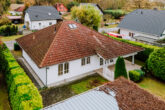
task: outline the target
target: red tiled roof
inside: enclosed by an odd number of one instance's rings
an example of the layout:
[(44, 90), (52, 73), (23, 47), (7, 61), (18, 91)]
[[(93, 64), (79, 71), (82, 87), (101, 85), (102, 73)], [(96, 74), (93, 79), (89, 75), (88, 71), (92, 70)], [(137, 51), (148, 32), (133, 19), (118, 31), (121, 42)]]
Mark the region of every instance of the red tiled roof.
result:
[(25, 8), (25, 6), (21, 6), (23, 7), (20, 7), (16, 9), (14, 10), (18, 12), (23, 12)]
[(165, 102), (157, 97), (144, 90), (140, 88), (134, 83), (132, 81), (128, 81), (128, 80), (122, 77), (119, 78), (113, 82), (108, 83), (100, 88), (100, 90), (106, 92), (104, 93), (108, 93), (109, 89), (114, 91), (116, 95), (115, 97), (117, 100), (119, 106), (121, 110), (165, 110)]
[[(17, 39), (17, 41), (19, 44), (33, 60), (39, 67), (43, 67), (52, 65), (81, 58), (92, 55), (99, 54), (106, 59), (114, 58), (119, 56), (126, 55), (131, 53), (138, 52), (143, 50), (142, 48), (138, 47), (125, 43), (114, 40), (95, 31), (74, 21), (62, 21), (57, 24), (38, 31), (34, 33), (25, 36), (21, 38)], [(68, 25), (69, 24), (76, 24), (77, 28), (75, 29), (70, 29)]]

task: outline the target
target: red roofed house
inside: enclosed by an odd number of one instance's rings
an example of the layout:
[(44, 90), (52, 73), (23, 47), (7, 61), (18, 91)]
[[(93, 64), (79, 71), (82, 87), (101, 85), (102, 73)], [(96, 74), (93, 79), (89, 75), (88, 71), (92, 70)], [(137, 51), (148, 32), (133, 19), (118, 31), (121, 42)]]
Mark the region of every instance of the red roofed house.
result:
[(22, 15), (25, 8), (25, 6), (21, 6), (17, 8), (8, 12), (10, 13), (10, 14), (14, 16), (17, 15)]
[(48, 87), (75, 80), (94, 73), (98, 69), (103, 68), (103, 73), (104, 77), (108, 78), (111, 80), (113, 80), (114, 73), (109, 70), (108, 66), (115, 64), (117, 57), (121, 56), (125, 57), (134, 56), (139, 52), (144, 50), (142, 48), (125, 43), (117, 41), (113, 39), (103, 35), (85, 26), (74, 21), (62, 21), (57, 24), (48, 27), (33, 33), (25, 36), (16, 40), (22, 49), (24, 58), (35, 72), (45, 86), (49, 86)]
[(68, 11), (67, 7), (63, 6), (65, 5), (61, 3), (57, 3), (55, 4), (55, 8), (56, 8), (58, 12), (63, 13), (61, 14), (68, 12)]

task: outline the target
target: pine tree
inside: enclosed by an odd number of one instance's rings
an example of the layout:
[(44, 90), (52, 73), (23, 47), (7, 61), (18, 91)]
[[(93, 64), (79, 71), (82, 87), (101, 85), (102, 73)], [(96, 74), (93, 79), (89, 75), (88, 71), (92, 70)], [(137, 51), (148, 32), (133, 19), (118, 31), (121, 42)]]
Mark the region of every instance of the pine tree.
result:
[(117, 62), (116, 60), (115, 71), (115, 79), (121, 76), (126, 77), (124, 78), (128, 78), (126, 69), (124, 59), (123, 57), (118, 57)]

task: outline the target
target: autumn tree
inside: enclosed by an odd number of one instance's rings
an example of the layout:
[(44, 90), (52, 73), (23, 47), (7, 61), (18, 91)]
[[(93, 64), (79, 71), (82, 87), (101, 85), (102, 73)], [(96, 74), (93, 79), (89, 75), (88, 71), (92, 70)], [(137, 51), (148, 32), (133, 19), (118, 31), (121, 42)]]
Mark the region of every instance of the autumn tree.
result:
[(95, 9), (96, 8), (90, 5), (87, 6), (83, 5), (85, 6), (73, 7), (71, 11), (72, 18), (77, 20), (82, 24), (95, 29), (97, 30), (98, 26), (99, 27), (102, 17), (99, 11)]

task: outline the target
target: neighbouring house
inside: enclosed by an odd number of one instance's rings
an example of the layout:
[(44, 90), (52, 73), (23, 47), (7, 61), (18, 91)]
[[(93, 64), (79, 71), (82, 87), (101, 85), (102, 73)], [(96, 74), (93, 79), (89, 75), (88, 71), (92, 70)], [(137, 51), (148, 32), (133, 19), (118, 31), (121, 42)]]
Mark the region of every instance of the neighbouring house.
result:
[(142, 9), (138, 9), (134, 11), (125, 16), (123, 20), (122, 20), (118, 26), (120, 30), (120, 34), (127, 36), (128, 36), (134, 40), (134, 39), (138, 41), (144, 42), (152, 44), (154, 44), (154, 42), (158, 40), (163, 39), (165, 38), (165, 11), (163, 10), (156, 10)]
[(121, 77), (113, 82), (110, 82), (102, 86), (91, 90), (76, 96), (74, 96), (70, 98), (65, 100), (49, 106), (44, 108), (43, 110), (164, 110), (165, 108), (165, 102), (154, 96), (148, 92), (140, 88), (134, 83), (125, 79), (126, 78)]
[(102, 9), (98, 4), (94, 3), (80, 3), (80, 7), (82, 5), (83, 6), (84, 5), (89, 6), (87, 5), (91, 5), (95, 7), (95, 9), (99, 11), (102, 16), (103, 14), (103, 10)]
[(61, 15), (60, 17), (59, 13), (54, 7), (50, 6), (32, 6), (26, 10), (25, 14), (24, 23), (28, 29), (29, 28), (31, 30), (39, 30), (49, 26), (57, 23), (57, 22), (61, 20)]
[(23, 57), (26, 61), (31, 67), (40, 79), (44, 85), (49, 87), (54, 86), (82, 78), (82, 77), (96, 73), (95, 70), (103, 68), (103, 73), (104, 77), (110, 80), (114, 80), (114, 73), (109, 70), (107, 66), (114, 65), (116, 61), (119, 56), (127, 57), (132, 56), (132, 63), (134, 63), (134, 55), (143, 50), (142, 48), (125, 43), (118, 41), (103, 35), (85, 26), (74, 21), (62, 21), (54, 25), (48, 27), (33, 33), (20, 38), (16, 40), (22, 49)]
[(17, 16), (22, 15), (25, 7), (24, 4), (11, 4), (9, 11), (9, 12), (12, 16), (16, 16), (17, 14)]
[(68, 10), (66, 6), (63, 5), (65, 4), (60, 3), (56, 3), (54, 7), (58, 10), (57, 11), (61, 13), (62, 14), (66, 13), (67, 11), (68, 13)]

